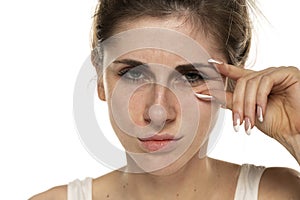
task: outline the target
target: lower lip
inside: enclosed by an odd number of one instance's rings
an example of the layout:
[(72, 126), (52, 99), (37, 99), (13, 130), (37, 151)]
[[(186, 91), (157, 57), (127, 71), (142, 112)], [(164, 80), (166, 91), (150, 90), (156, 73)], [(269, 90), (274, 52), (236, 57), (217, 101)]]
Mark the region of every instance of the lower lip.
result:
[(160, 150), (164, 151), (165, 150), (171, 150), (174, 145), (178, 140), (146, 140), (144, 141), (140, 140), (141, 146), (146, 150), (150, 152), (154, 152)]

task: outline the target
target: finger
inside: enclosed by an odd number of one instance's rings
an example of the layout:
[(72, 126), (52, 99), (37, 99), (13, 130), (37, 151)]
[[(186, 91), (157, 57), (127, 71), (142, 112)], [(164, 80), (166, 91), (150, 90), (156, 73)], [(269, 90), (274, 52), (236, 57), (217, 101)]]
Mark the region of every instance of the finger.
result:
[(251, 79), (247, 80), (245, 89), (244, 104), (244, 108), (245, 126), (245, 130), (247, 134), (250, 134), (251, 130), (254, 126), (256, 119), (255, 114), (256, 110), (257, 98), (256, 99), (258, 89), (262, 76), (260, 75), (257, 76)]
[(256, 99), (256, 93), (259, 82), (259, 80), (254, 81), (255, 77), (259, 77), (260, 74), (264, 73), (266, 73), (262, 71), (258, 72), (254, 72), (253, 70), (253, 72), (246, 75), (238, 79), (233, 93), (232, 103), (233, 123), (235, 130), (238, 130), (237, 126), (238, 127), (241, 123), (241, 122), (245, 121), (245, 127), (244, 127), (247, 134), (250, 135), (251, 131), (255, 123), (255, 116), (254, 118)]
[(221, 74), (234, 80), (236, 80), (254, 71), (251, 70), (242, 68), (243, 67), (237, 67), (233, 65), (228, 64), (218, 61), (211, 59), (207, 62), (214, 64), (214, 65), (218, 70)]
[(244, 105), (245, 101), (244, 101), (246, 85), (248, 78), (244, 77), (243, 77), (239, 79), (238, 80), (234, 89), (232, 100), (232, 106), (233, 118), (233, 122), (235, 125), (239, 125), (238, 121), (239, 122), (243, 122), (244, 118)]
[(232, 110), (233, 114), (233, 118), (234, 124), (238, 124), (238, 120), (246, 122), (245, 123), (245, 127), (244, 127), (247, 134), (249, 135), (251, 134), (251, 130), (254, 126), (255, 122), (256, 102), (257, 91), (260, 83), (260, 80), (263, 74), (266, 74), (273, 70), (271, 69), (267, 69), (269, 70), (264, 70), (250, 73), (243, 77), (237, 80), (233, 95), (233, 106)]
[(289, 77), (291, 77), (293, 73), (294, 72), (290, 70), (287, 68), (284, 67), (280, 68), (273, 68), (273, 70), (261, 76), (260, 86), (258, 87), (256, 101), (258, 106), (259, 105), (262, 109), (262, 117), (265, 114), (267, 105), (268, 97), (272, 90), (273, 90), (274, 93), (278, 92), (283, 91), (291, 85), (293, 84), (293, 81), (289, 81)]
[(245, 127), (244, 127), (247, 134), (250, 135), (251, 131), (251, 130), (254, 126), (255, 122), (256, 102), (256, 99), (257, 89), (260, 82), (260, 78), (262, 74), (269, 73), (270, 69), (269, 70), (255, 71), (251, 71), (251, 73), (247, 73), (246, 75), (242, 77), (237, 80), (233, 95), (232, 106), (233, 117), (233, 121), (234, 127), (240, 124), (238, 123), (244, 121), (245, 123)]
[[(255, 76), (250, 79), (247, 80), (245, 91), (244, 108), (244, 114), (245, 118), (250, 118), (244, 121), (249, 123), (245, 125), (245, 129), (250, 131), (251, 129), (257, 121), (258, 120), (259, 122), (263, 122), (263, 118), (264, 108), (266, 107), (268, 96), (270, 92), (272, 89), (273, 85), (271, 85), (269, 79), (274, 72), (279, 70), (277, 69), (279, 68), (268, 68), (268, 69), (258, 72), (254, 74)], [(283, 74), (282, 72), (279, 74)], [(260, 95), (260, 97), (257, 96)]]

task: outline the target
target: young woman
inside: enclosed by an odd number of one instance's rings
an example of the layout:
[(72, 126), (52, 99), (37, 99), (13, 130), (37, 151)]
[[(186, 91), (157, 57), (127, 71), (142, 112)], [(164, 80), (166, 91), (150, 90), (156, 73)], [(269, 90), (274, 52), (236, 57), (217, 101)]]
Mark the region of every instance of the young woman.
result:
[(300, 164), (300, 104), (297, 97), (300, 97), (300, 71), (294, 67), (274, 67), (259, 71), (242, 69), (248, 57), (251, 41), (251, 28), (248, 5), (253, 3), (242, 0), (168, 0), (105, 0), (99, 2), (94, 20), (92, 60), (98, 75), (98, 93), (100, 100), (107, 101), (112, 127), (126, 151), (127, 166), (98, 178), (72, 182), (68, 185), (56, 187), (33, 197), (33, 200), (46, 199), (57, 200), (138, 199), (243, 199), (300, 199), (300, 181), (298, 172), (285, 168), (267, 168), (250, 165), (238, 165), (213, 159), (206, 156), (208, 139), (219, 113), (220, 106), (230, 109), (233, 114), (233, 124), (236, 130), (244, 121), (245, 131), (249, 134), (254, 126), (283, 145), (295, 158)]

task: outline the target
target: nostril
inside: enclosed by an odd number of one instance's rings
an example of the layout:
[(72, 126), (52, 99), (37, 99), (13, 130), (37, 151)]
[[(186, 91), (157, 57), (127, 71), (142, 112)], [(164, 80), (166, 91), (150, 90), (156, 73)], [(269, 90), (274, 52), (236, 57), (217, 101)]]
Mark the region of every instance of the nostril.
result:
[(156, 104), (154, 105), (152, 105), (149, 110), (149, 116), (152, 124), (153, 123), (155, 125), (160, 125), (164, 124), (167, 119), (166, 111), (163, 106)]

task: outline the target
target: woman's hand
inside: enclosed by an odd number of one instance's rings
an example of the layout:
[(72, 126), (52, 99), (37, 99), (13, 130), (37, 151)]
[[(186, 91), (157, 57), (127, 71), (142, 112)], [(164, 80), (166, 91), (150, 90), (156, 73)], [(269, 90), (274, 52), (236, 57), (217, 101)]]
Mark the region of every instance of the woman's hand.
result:
[(251, 130), (255, 126), (265, 134), (275, 139), (288, 149), (291, 154), (296, 158), (300, 165), (300, 71), (295, 67), (274, 67), (259, 71), (254, 71), (237, 67), (227, 64), (220, 64), (214, 63), (222, 75), (223, 75), (236, 81), (234, 92), (226, 92), (226, 107), (232, 110), (233, 116), (233, 125), (237, 131), (239, 126), (244, 120), (245, 130), (249, 135)]

